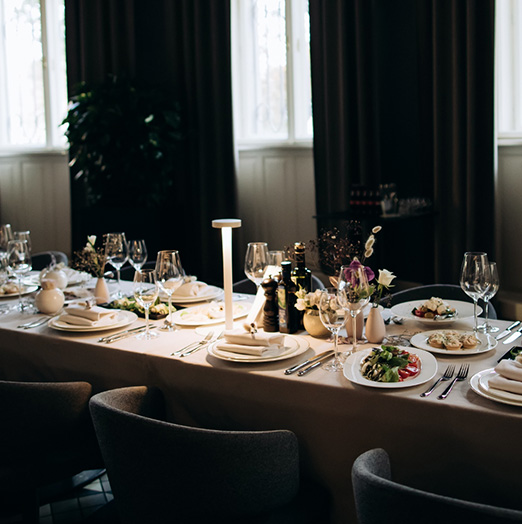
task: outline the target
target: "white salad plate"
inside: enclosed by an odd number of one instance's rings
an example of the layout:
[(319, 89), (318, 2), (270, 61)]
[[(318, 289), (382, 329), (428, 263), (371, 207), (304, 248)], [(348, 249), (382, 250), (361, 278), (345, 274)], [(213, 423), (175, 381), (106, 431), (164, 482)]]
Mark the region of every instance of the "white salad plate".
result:
[(39, 286), (35, 285), (31, 285), (27, 286), (28, 285), (24, 286), (24, 290), (19, 294), (18, 292), (5, 294), (0, 294), (0, 298), (15, 298), (19, 296), (19, 295), (23, 295), (22, 296), (30, 294), (37, 290)]
[(369, 355), (374, 348), (364, 349), (350, 355), (344, 365), (344, 376), (350, 381), (357, 384), (370, 387), (392, 389), (409, 387), (422, 384), (432, 379), (436, 374), (438, 367), (435, 357), (430, 353), (421, 349), (414, 349), (410, 347), (398, 347), (418, 356), (421, 362), (421, 371), (416, 377), (399, 382), (389, 383), (372, 381), (362, 376), (361, 369), (361, 365), (364, 358)]
[(453, 355), (457, 356), (464, 355), (468, 355), (481, 353), (489, 351), (493, 349), (497, 346), (498, 342), (495, 338), (487, 334), (477, 334), (475, 335), (479, 342), (476, 346), (472, 348), (450, 349), (433, 347), (428, 343), (428, 339), (432, 334), (443, 333), (446, 331), (452, 331), (458, 333), (459, 335), (470, 334), (474, 334), (469, 330), (435, 330), (418, 333), (411, 338), (411, 344), (416, 347), (436, 354)]
[[(225, 319), (224, 302), (199, 305), (176, 311), (172, 316), (172, 320), (176, 325), (183, 326), (201, 326), (224, 323)], [(233, 302), (233, 320), (246, 316), (251, 308), (252, 304), (247, 302)]]
[(48, 326), (56, 330), (71, 332), (94, 332), (119, 328), (132, 324), (138, 317), (135, 313), (127, 311), (118, 311), (118, 314), (114, 323), (95, 326), (76, 326), (62, 321), (57, 317), (50, 320), (49, 319)]
[(309, 348), (309, 342), (301, 336), (285, 335), (284, 340), (284, 347), (277, 349), (269, 349), (261, 356), (240, 354), (215, 348), (220, 342), (218, 341), (210, 345), (207, 349), (209, 354), (219, 359), (233, 362), (252, 363), (258, 363), (278, 361), (294, 357), (303, 353)]
[[(404, 318), (402, 319), (414, 320), (427, 325), (436, 325), (452, 323), (461, 320), (469, 319), (474, 317), (474, 307), (473, 303), (463, 301), (451, 300), (443, 300), (450, 307), (456, 309), (456, 316), (442, 319), (435, 319), (418, 317), (412, 313), (412, 310), (420, 307), (429, 300), (429, 297), (425, 299), (410, 301), (394, 305), (391, 308), (392, 313), (397, 316)], [(482, 310), (481, 306), (477, 306), (477, 316), (481, 314)]]
[[(193, 304), (210, 300), (216, 299), (221, 296), (224, 292), (222, 288), (217, 287), (213, 286), (208, 286), (203, 293), (196, 296), (178, 296), (174, 293), (171, 298), (173, 304), (183, 305), (188, 304)], [(168, 301), (168, 296), (163, 293), (160, 293), (160, 299), (166, 302)]]
[(494, 370), (494, 368), (490, 368), (479, 372), (472, 376), (470, 380), (470, 385), (473, 391), (482, 396), (496, 402), (517, 406), (522, 406), (522, 395), (489, 387), (489, 379), (497, 374)]

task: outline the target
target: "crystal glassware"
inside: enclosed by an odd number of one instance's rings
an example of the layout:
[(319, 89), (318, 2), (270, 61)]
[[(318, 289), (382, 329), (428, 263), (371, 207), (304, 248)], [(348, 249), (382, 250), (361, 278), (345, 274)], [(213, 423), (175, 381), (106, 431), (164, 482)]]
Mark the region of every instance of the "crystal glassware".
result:
[(140, 270), (147, 260), (147, 250), (145, 240), (141, 239), (139, 240), (130, 240), (128, 243), (128, 251), (129, 263), (133, 266), (136, 271)]
[(342, 265), (338, 280), (339, 301), (344, 308), (349, 311), (352, 323), (352, 334), (353, 338), (352, 353), (357, 350), (357, 323), (356, 318), (358, 314), (362, 314), (362, 310), (368, 303), (370, 299), (372, 290), (368, 280), (364, 265), (351, 263), (350, 265)]
[(31, 259), (31, 255), (27, 241), (28, 240), (12, 240), (8, 242), (7, 260), (8, 268), (17, 278), (18, 282), (19, 302), (17, 308), (20, 312), (26, 312), (29, 308), (23, 303), (22, 296), (22, 278), (30, 272), (32, 268)]
[(267, 243), (261, 242), (254, 242), (248, 244), (245, 260), (244, 271), (246, 275), (256, 286), (258, 289), (264, 278), (265, 272), (269, 264), (268, 247)]
[(479, 299), (484, 297), (490, 286), (491, 280), (491, 272), (487, 254), (484, 252), (465, 252), (461, 268), (460, 281), (460, 285), (466, 294), (471, 297), (474, 303), (474, 331), (478, 332), (477, 304)]
[(164, 324), (160, 329), (167, 331), (173, 331), (178, 329), (172, 321), (172, 295), (176, 289), (180, 286), (183, 276), (183, 271), (180, 260), (179, 253), (177, 250), (163, 250), (158, 252), (156, 263), (156, 271), (158, 283), (160, 288), (168, 297), (168, 308), (169, 314)]
[(135, 337), (144, 340), (149, 340), (157, 337), (159, 333), (149, 330), (149, 309), (156, 301), (159, 293), (159, 289), (155, 270), (151, 269), (143, 269), (140, 271), (135, 271), (133, 287), (134, 296), (139, 305), (143, 307), (145, 312), (146, 330), (142, 333), (140, 333)]
[(320, 295), (319, 306), (319, 315), (322, 323), (334, 336), (334, 358), (324, 366), (325, 371), (336, 372), (343, 370), (343, 366), (339, 358), (338, 343), (339, 330), (344, 326), (347, 319), (345, 307), (342, 307), (338, 299), (338, 289), (330, 287), (322, 290)]
[(496, 262), (489, 262), (491, 276), (490, 285), (488, 289), (482, 297), (485, 303), (485, 321), (483, 325), (479, 326), (479, 330), (483, 331), (486, 333), (495, 332), (499, 331), (499, 327), (493, 326), (489, 323), (489, 303), (492, 297), (494, 297), (498, 291), (499, 287), (499, 279), (498, 270)]
[(116, 298), (122, 298), (123, 295), (121, 291), (120, 274), (121, 267), (124, 265), (128, 258), (128, 247), (125, 236), (125, 233), (119, 232), (115, 233), (109, 233), (106, 235), (105, 252), (108, 262), (116, 269), (117, 277), (117, 291), (115, 295)]
[(26, 240), (27, 242), (28, 248), (30, 253), (32, 252), (31, 237), (30, 231), (26, 230), (27, 231), (15, 231), (13, 235), (13, 239), (16, 240)]

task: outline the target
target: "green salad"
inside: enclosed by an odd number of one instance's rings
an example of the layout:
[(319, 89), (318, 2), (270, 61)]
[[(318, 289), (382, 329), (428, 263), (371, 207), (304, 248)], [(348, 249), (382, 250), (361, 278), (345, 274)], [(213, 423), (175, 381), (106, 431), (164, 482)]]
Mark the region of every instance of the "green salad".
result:
[[(119, 309), (133, 312), (142, 317), (144, 316), (144, 308), (138, 304), (134, 298), (123, 298), (112, 301), (107, 307), (115, 309)], [(150, 319), (156, 319), (165, 318), (169, 313), (167, 304), (161, 302), (158, 297), (149, 310)], [(172, 306), (172, 312), (176, 311), (176, 307)]]
[(405, 350), (395, 346), (383, 345), (381, 347), (375, 348), (362, 360), (361, 367), (361, 372), (362, 376), (369, 380), (389, 383), (396, 382), (400, 382), (417, 376), (420, 372), (421, 363), (419, 357)]

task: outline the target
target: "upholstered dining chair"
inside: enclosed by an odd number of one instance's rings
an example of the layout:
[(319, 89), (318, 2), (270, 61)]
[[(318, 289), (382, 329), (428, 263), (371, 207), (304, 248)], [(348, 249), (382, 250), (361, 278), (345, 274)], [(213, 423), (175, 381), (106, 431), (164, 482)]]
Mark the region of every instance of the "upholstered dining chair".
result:
[(522, 522), (522, 511), (492, 506), (444, 496), (420, 490), (394, 482), (391, 478), (391, 470), (389, 457), (385, 450), (378, 448), (365, 452), (356, 459), (352, 468), (352, 479), (357, 515), (359, 524), (463, 524), (469, 522), (475, 524), (502, 524), (512, 522)]
[[(256, 294), (256, 286), (252, 281), (247, 278), (234, 283), (233, 286), (233, 291), (237, 293)], [(311, 277), (312, 291), (319, 289), (324, 289), (325, 287), (324, 283), (315, 275), (312, 274)]]
[(162, 393), (156, 388), (140, 386), (122, 388), (96, 394), (90, 401), (91, 413), (120, 519), (123, 524), (204, 523), (210, 522), (245, 523), (315, 523), (328, 522), (328, 506), (320, 507), (321, 491), (314, 491), (315, 500), (310, 496), (300, 499), (299, 456), (297, 438), (292, 432), (284, 430), (272, 431), (224, 431), (191, 427), (164, 421), (164, 402)]
[[(417, 300), (428, 299), (432, 297), (436, 297), (449, 300), (455, 300), (464, 301), (472, 303), (472, 299), (464, 292), (460, 286), (452, 284), (431, 284), (409, 288), (392, 294), (391, 297), (386, 297), (381, 300), (381, 304), (388, 307), (404, 302)], [(497, 319), (497, 313), (491, 301), (489, 304), (489, 319)], [(485, 316), (485, 305), (483, 300), (479, 300), (478, 304), (482, 309), (481, 317)]]
[(39, 512), (39, 489), (51, 484), (71, 477), (83, 471), (104, 468), (88, 408), (88, 403), (92, 393), (92, 386), (85, 382), (39, 383), (0, 381), (0, 419), (2, 427), (0, 434), (0, 510), (10, 515), (22, 515), (24, 523), (37, 523)]
[(34, 253), (31, 258), (32, 266), (33, 270), (41, 270), (47, 267), (53, 263), (63, 263), (68, 266), (68, 256), (64, 253), (60, 251), (45, 251), (43, 252)]

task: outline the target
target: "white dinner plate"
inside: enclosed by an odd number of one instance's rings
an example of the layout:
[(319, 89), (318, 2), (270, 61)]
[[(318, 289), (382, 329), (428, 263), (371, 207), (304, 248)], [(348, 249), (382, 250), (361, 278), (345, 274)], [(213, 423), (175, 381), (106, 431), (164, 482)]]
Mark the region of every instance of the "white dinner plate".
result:
[[(24, 288), (21, 294), (22, 296), (35, 292), (38, 288), (40, 286), (34, 285), (28, 285), (22, 287), (24, 287)], [(16, 298), (20, 295), (17, 291), (16, 293), (2, 294), (0, 295), (0, 299), (3, 298)]]
[(124, 327), (133, 323), (138, 317), (135, 313), (127, 311), (118, 311), (118, 314), (114, 323), (105, 325), (95, 326), (75, 326), (59, 320), (59, 316), (48, 321), (48, 326), (59, 331), (76, 332), (96, 332)]
[(472, 376), (470, 380), (470, 385), (473, 391), (482, 396), (496, 402), (517, 406), (522, 406), (522, 395), (501, 390), (489, 387), (489, 379), (493, 376), (497, 375), (493, 367), (479, 372)]
[[(200, 326), (224, 323), (225, 319), (224, 303), (214, 303), (199, 305), (176, 311), (172, 316), (172, 321), (179, 326)], [(247, 302), (233, 302), (233, 316), (234, 320), (246, 316), (251, 308), (252, 304)]]
[(398, 347), (418, 356), (421, 362), (421, 372), (415, 377), (401, 382), (389, 383), (372, 381), (362, 376), (361, 371), (361, 362), (371, 352), (373, 348), (366, 349), (358, 351), (350, 355), (344, 365), (344, 376), (351, 382), (370, 387), (392, 389), (409, 387), (422, 384), (432, 379), (436, 374), (438, 367), (436, 359), (432, 354), (421, 349), (413, 349), (410, 347)]
[(467, 334), (473, 334), (472, 331), (460, 330), (435, 330), (418, 333), (413, 336), (410, 341), (413, 346), (436, 354), (453, 355), (457, 356), (462, 355), (467, 355), (481, 353), (489, 351), (493, 349), (497, 346), (498, 342), (495, 338), (487, 334), (479, 334), (475, 335), (479, 342), (475, 347), (471, 348), (452, 349), (438, 348), (432, 346), (427, 342), (430, 335), (437, 333), (443, 333), (446, 331), (453, 331), (459, 333), (460, 335)]
[[(456, 309), (457, 313), (455, 317), (440, 319), (428, 319), (416, 316), (412, 312), (412, 310), (421, 306), (431, 298), (429, 296), (428, 298), (401, 303), (391, 307), (391, 310), (394, 315), (401, 317), (405, 319), (414, 320), (429, 325), (438, 325), (452, 323), (456, 321), (473, 318), (474, 314), (474, 307), (473, 303), (463, 301), (451, 300), (444, 300), (444, 302), (452, 308)], [(481, 306), (477, 306), (477, 316), (481, 314), (482, 310)]]
[[(224, 292), (222, 288), (217, 287), (213, 286), (208, 286), (205, 290), (205, 292), (200, 294), (197, 296), (176, 296), (176, 294), (172, 294), (172, 303), (180, 305), (193, 304), (210, 300), (216, 299), (221, 296)], [(166, 302), (168, 299), (167, 295), (160, 293), (160, 298)]]
[(222, 360), (246, 363), (256, 363), (271, 362), (291, 358), (304, 353), (309, 347), (309, 342), (303, 337), (291, 335), (285, 335), (284, 340), (284, 348), (280, 349), (271, 349), (265, 352), (263, 356), (247, 355), (217, 349), (216, 347), (220, 342), (216, 342), (210, 345), (207, 350), (209, 354)]

